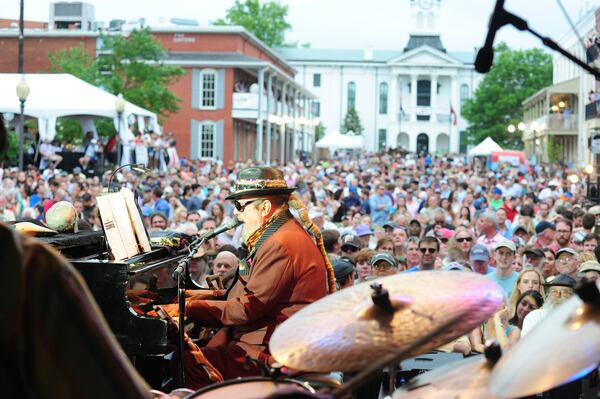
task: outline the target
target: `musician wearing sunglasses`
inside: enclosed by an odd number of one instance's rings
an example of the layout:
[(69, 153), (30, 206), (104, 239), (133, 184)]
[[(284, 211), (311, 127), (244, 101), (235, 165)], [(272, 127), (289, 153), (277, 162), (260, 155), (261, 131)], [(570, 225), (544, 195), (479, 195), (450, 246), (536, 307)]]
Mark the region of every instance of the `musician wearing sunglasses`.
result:
[[(253, 167), (241, 170), (235, 190), (227, 199), (232, 200), (235, 208), (234, 217), (243, 222), (241, 237), (250, 254), (240, 262), (231, 287), (222, 298), (193, 300), (187, 303), (185, 316), (201, 327), (222, 327), (210, 342), (201, 349), (202, 353), (226, 380), (239, 377), (260, 375), (260, 369), (256, 364), (249, 367), (245, 364), (247, 356), (269, 366), (274, 360), (268, 350), (269, 339), (277, 326), (306, 305), (319, 299), (335, 290), (334, 272), (328, 259), (319, 230), (310, 219), (306, 209), (298, 198), (291, 195), (294, 189), (288, 187), (281, 170), (269, 167)], [(186, 358), (186, 386), (195, 389), (210, 383), (203, 372), (203, 364)], [(301, 224), (290, 212), (290, 207), (299, 210)], [(313, 234), (315, 241), (308, 233), (305, 228)]]
[(435, 237), (431, 236), (424, 236), (419, 242), (419, 250), (421, 254), (421, 261), (419, 265), (406, 270), (406, 272), (413, 272), (427, 270), (432, 270), (435, 268), (435, 264), (438, 257), (440, 248), (440, 244), (439, 240)]

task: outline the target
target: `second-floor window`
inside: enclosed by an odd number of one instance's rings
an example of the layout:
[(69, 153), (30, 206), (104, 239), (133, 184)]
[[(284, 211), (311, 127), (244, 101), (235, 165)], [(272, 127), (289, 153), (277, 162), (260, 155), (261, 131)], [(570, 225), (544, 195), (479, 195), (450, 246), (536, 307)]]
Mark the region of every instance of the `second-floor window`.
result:
[(431, 106), (431, 80), (419, 80), (417, 83), (417, 106)]
[(352, 81), (348, 83), (348, 93), (347, 108), (350, 109), (355, 109), (356, 103), (356, 86), (355, 82)]
[(200, 74), (200, 108), (209, 109), (216, 109), (217, 99), (216, 100), (217, 92), (217, 75), (216, 71), (212, 70), (203, 70)]
[(319, 74), (315, 73), (314, 75), (313, 73), (313, 87), (321, 87), (321, 74)]
[(382, 82), (379, 86), (379, 114), (387, 114), (388, 110), (388, 85), (386, 82)]

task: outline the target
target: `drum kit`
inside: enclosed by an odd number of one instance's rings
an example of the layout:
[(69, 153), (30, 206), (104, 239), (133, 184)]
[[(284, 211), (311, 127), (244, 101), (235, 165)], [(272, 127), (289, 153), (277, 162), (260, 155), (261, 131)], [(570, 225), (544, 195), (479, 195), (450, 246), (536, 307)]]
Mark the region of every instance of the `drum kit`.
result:
[[(249, 378), (232, 380), (210, 386), (188, 395), (187, 398), (313, 398), (346, 398), (386, 367), (399, 364), (401, 360), (430, 351), (470, 332), (494, 314), (503, 305), (503, 292), (499, 286), (484, 276), (475, 273), (457, 272), (425, 271), (388, 276), (346, 288), (305, 307), (280, 325), (272, 335), (269, 347), (272, 355), (282, 365), (291, 369), (323, 373), (338, 371), (355, 373), (348, 382), (316, 392), (306, 383), (287, 378)], [(600, 293), (595, 282), (585, 282), (576, 289), (577, 294), (549, 314), (532, 332), (503, 354), (497, 343), (487, 343), (484, 355), (471, 357), (451, 363), (415, 377), (392, 393), (392, 399), (415, 398), (517, 398), (542, 392), (579, 378), (596, 367), (600, 359)]]

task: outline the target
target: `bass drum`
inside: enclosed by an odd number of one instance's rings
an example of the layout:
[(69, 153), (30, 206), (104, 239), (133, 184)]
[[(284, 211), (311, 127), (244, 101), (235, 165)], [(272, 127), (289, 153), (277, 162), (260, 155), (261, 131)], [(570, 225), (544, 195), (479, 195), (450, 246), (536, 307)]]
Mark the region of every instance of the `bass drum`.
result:
[(266, 377), (251, 377), (247, 378), (240, 378), (226, 381), (208, 386), (189, 395), (184, 399), (221, 399), (225, 398), (246, 399), (259, 399), (269, 395), (281, 388), (286, 387), (294, 387), (302, 392), (311, 393), (315, 393), (314, 389), (307, 383), (298, 381), (291, 379), (282, 378), (274, 380)]

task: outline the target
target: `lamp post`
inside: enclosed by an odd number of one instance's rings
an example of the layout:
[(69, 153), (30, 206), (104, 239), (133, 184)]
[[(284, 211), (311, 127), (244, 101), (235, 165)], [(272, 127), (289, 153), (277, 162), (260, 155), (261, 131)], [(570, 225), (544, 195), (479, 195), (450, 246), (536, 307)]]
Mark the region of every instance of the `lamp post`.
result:
[(514, 134), (517, 130), (522, 134), (524, 131), (526, 127), (525, 123), (523, 122), (519, 122), (516, 127), (515, 125), (511, 124), (507, 127), (508, 132), (512, 134)]
[(16, 92), (20, 102), (20, 121), (19, 144), (19, 168), (22, 172), (24, 170), (23, 159), (24, 133), (24, 110), (25, 102), (29, 94), (30, 88), (23, 75), (22, 79), (16, 88)]
[(118, 152), (117, 157), (117, 165), (120, 165), (121, 161), (122, 145), (121, 138), (122, 118), (125, 107), (125, 101), (121, 93), (119, 93), (115, 102), (115, 107), (118, 117), (118, 127), (117, 131), (118, 135), (118, 143), (117, 148)]
[(586, 197), (587, 199), (591, 199), (591, 175), (593, 174), (594, 170), (594, 169), (593, 165), (589, 164), (587, 164), (584, 168), (584, 172), (586, 176)]

